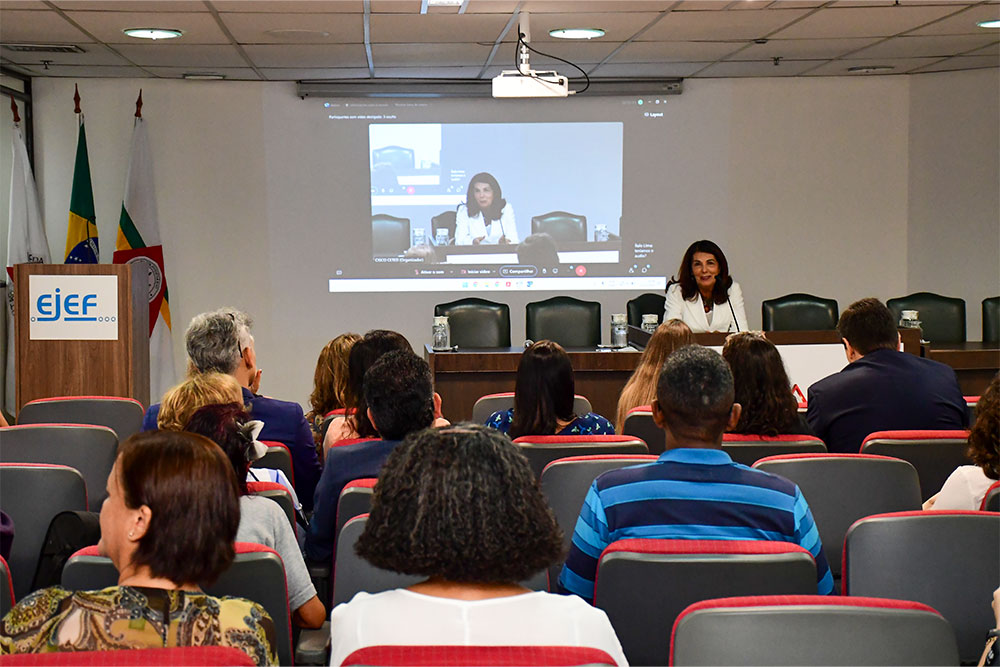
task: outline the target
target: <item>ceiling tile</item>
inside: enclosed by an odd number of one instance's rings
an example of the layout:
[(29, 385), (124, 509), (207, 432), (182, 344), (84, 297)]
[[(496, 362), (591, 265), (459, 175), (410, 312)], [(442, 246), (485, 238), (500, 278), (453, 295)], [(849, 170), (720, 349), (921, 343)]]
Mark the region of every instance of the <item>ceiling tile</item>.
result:
[(814, 8), (819, 7), (825, 4), (827, 0), (774, 0), (768, 7), (769, 9), (786, 8)]
[[(209, 12), (205, 3), (197, 0), (145, 0), (126, 2), (120, 0), (104, 1), (69, 0), (56, 0), (53, 4), (65, 11), (138, 11), (161, 12)], [(9, 4), (4, 0), (4, 5)]]
[(676, 41), (721, 40), (747, 40), (766, 36), (797, 19), (806, 15), (810, 10), (806, 9), (770, 9), (757, 12), (735, 12), (673, 11), (637, 39), (645, 41), (665, 40)]
[(628, 44), (612, 58), (611, 62), (616, 63), (692, 62), (710, 62), (719, 60), (733, 53), (746, 46), (746, 42), (632, 42)]
[(680, 5), (673, 8), (674, 10), (687, 11), (718, 11), (723, 10), (728, 6), (729, 2), (716, 0), (684, 0)]
[[(260, 80), (260, 77), (250, 68), (202, 68), (180, 67), (146, 67), (145, 69), (156, 76), (164, 78), (183, 78), (184, 73), (206, 73), (223, 74), (227, 80)], [(189, 82), (193, 85), (198, 83), (197, 79)]]
[(46, 10), (50, 8), (41, 0), (4, 0), (2, 6), (4, 13), (8, 10), (26, 9), (27, 10)]
[[(361, 14), (303, 14), (293, 13), (283, 14), (249, 13), (244, 12), (219, 14), (222, 22), (238, 42), (244, 44), (263, 44), (310, 43), (314, 44), (335, 43), (359, 43), (363, 41), (363, 18)], [(266, 34), (270, 30), (295, 30), (328, 32), (330, 36), (324, 37), (319, 34), (303, 35), (299, 37)]]
[(817, 61), (783, 61), (776, 67), (772, 61), (728, 61), (713, 64), (696, 74), (695, 78), (742, 77), (774, 77), (795, 76), (817, 65)]
[(183, 30), (183, 36), (172, 41), (189, 44), (226, 44), (230, 41), (219, 28), (213, 16), (207, 13), (87, 12), (73, 11), (66, 14), (102, 42), (114, 44), (131, 44), (141, 40), (126, 36), (122, 31), (128, 28), (146, 28), (153, 27)]
[(974, 4), (978, 0), (837, 0), (830, 5), (833, 7), (860, 7), (883, 6), (917, 6), (940, 5), (948, 5), (955, 9)]
[(315, 67), (367, 67), (367, 60), (363, 44), (341, 44), (339, 45), (246, 45), (244, 50), (256, 67), (300, 68)]
[(992, 41), (988, 36), (928, 36), (916, 37), (904, 36), (886, 40), (850, 55), (850, 59), (933, 57), (944, 57), (975, 50), (984, 47)]
[(779, 57), (788, 60), (811, 60), (836, 58), (853, 52), (877, 42), (879, 38), (855, 38), (849, 39), (782, 40), (778, 39), (771, 39), (765, 44), (750, 43), (748, 47), (731, 58), (733, 60), (765, 60)]
[(489, 14), (461, 15), (453, 14), (443, 15), (439, 14), (429, 15), (380, 14), (371, 16), (371, 43), (412, 43), (417, 39), (424, 43), (494, 42), (500, 35), (507, 21), (507, 17), (503, 15)]
[(431, 78), (454, 79), (473, 79), (477, 78), (482, 68), (477, 67), (376, 67), (375, 78)]
[(0, 50), (9, 61), (20, 64), (40, 64), (44, 61), (48, 61), (52, 64), (81, 66), (85, 65), (102, 66), (130, 66), (129, 62), (104, 45), (91, 43), (80, 45), (84, 49), (84, 53), (55, 53), (15, 52), (5, 48)]
[(369, 72), (366, 66), (365, 68), (260, 68), (261, 73), (269, 80), (293, 81), (308, 80), (355, 79), (364, 79), (369, 78)]
[[(996, 56), (1000, 55), (1000, 42), (995, 42), (975, 51), (964, 53), (964, 56)], [(1000, 59), (994, 63), (1000, 66)]]
[(491, 51), (492, 45), (459, 43), (461, 44), (372, 44), (373, 63), (376, 68), (387, 67), (404, 67), (419, 63), (426, 66), (448, 66), (477, 65), (485, 62)]
[[(920, 28), (909, 34), (916, 35), (970, 34), (989, 33), (989, 29), (980, 28), (976, 24), (982, 21), (1000, 19), (1000, 5), (994, 4), (992, 5), (983, 5), (972, 7), (964, 11), (957, 12), (929, 25)], [(993, 34), (997, 34), (997, 30), (993, 30)]]
[[(587, 13), (564, 12), (555, 13), (531, 15), (530, 24), (532, 43), (541, 42), (566, 43), (572, 41), (552, 37), (548, 34), (550, 30), (562, 28), (599, 28), (605, 31), (605, 36), (591, 41), (597, 43), (603, 41), (613, 41), (620, 42), (628, 39), (651, 22), (659, 18), (661, 14), (648, 12), (618, 13)], [(515, 34), (508, 34), (507, 39), (515, 39)]]
[[(551, 57), (534, 52), (530, 55), (531, 67), (536, 67), (538, 63), (551, 63), (558, 62), (557, 58), (579, 63), (598, 63), (608, 57), (620, 44), (611, 42), (595, 42), (561, 41), (557, 43), (549, 43), (542, 45), (535, 45), (538, 50), (554, 57)], [(498, 64), (504, 65), (510, 68), (514, 68), (514, 43), (505, 43), (495, 56), (495, 60), (499, 60)]]
[(177, 43), (149, 43), (151, 44), (118, 45), (114, 47), (122, 56), (141, 66), (161, 66), (184, 67), (203, 69), (213, 69), (221, 67), (237, 67), (246, 66), (246, 63), (234, 47), (226, 45), (196, 45)]
[(0, 42), (9, 43), (85, 43), (93, 41), (56, 12), (51, 10), (40, 11), (36, 10), (7, 10), (5, 5), (0, 16)]
[[(863, 64), (867, 64), (881, 66), (892, 66), (893, 69), (883, 74), (903, 74), (919, 67), (933, 63), (939, 60), (934, 58), (907, 58), (902, 59), (882, 59), (866, 61)], [(857, 61), (834, 60), (804, 74), (808, 76), (872, 76), (867, 74), (849, 73), (848, 68), (861, 64)]]
[(220, 13), (227, 12), (296, 13), (363, 13), (363, 0), (276, 0), (272, 1), (264, 0), (213, 0), (213, 5)]
[(665, 11), (676, 3), (665, 0), (581, 0), (574, 1), (566, 0), (525, 0), (520, 11), (528, 11), (532, 13), (557, 13), (580, 12), (584, 13), (657, 12)]
[(785, 39), (802, 38), (832, 38), (892, 36), (909, 30), (952, 13), (955, 8), (946, 6), (893, 6), (887, 7), (825, 8), (815, 12), (798, 22), (776, 33), (772, 37)]
[[(371, 11), (373, 14), (378, 13), (400, 13), (419, 14), (422, 3), (421, 0), (372, 0), (371, 5)], [(453, 8), (441, 8), (450, 12), (458, 12), (458, 7)], [(429, 8), (429, 11), (433, 11), (438, 8)]]
[(993, 68), (997, 67), (997, 58), (994, 56), (959, 56), (941, 61), (916, 70), (916, 73), (988, 68)]
[[(118, 67), (94, 66), (51, 65), (48, 70), (38, 67), (31, 68), (40, 76), (45, 76), (71, 78), (149, 78), (148, 74), (138, 67), (128, 66)], [(85, 113), (87, 106), (85, 96), (81, 106)], [(85, 87), (81, 92), (82, 97), (86, 95)]]
[(710, 63), (704, 62), (685, 63), (681, 62), (669, 63), (635, 63), (631, 64), (611, 62), (600, 67), (594, 74), (598, 78), (652, 78), (656, 77), (665, 78), (680, 78), (687, 77)]

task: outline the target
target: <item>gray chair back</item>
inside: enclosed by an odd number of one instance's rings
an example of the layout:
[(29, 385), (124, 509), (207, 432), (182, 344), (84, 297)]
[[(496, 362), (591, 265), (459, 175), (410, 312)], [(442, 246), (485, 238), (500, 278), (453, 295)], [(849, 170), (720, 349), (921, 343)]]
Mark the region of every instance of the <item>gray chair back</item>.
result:
[(14, 521), (15, 535), (12, 543), (9, 564), (15, 595), (19, 599), (31, 591), (39, 556), (51, 521), (59, 513), (65, 511), (82, 511), (87, 509), (87, 489), (82, 476), (76, 469), (62, 465), (1, 463), (0, 468), (0, 506)]
[(888, 600), (813, 595), (809, 596), (764, 596), (733, 598), (692, 605), (683, 612), (674, 626), (670, 664), (685, 667), (716, 665), (722, 667), (750, 665), (760, 666), (829, 665), (958, 665), (958, 652), (954, 632), (946, 619), (926, 605)]
[(722, 448), (737, 463), (750, 466), (760, 459), (772, 456), (809, 453), (818, 454), (823, 454), (827, 452), (825, 444), (816, 436), (799, 435), (762, 436), (726, 433), (723, 437)]
[(114, 431), (108, 427), (98, 426), (62, 424), (38, 424), (12, 427), (0, 429), (0, 463), (44, 463), (68, 466), (79, 471), (85, 481), (88, 494), (88, 507), (82, 508), (98, 512), (106, 495), (106, 483), (116, 457), (118, 441)]
[(836, 300), (803, 293), (794, 293), (761, 302), (763, 331), (788, 330), (831, 330), (836, 328), (839, 316), (839, 308)]
[(932, 431), (901, 430), (875, 432), (866, 437), (862, 444), (861, 453), (893, 457), (905, 460), (912, 464), (919, 476), (921, 496), (925, 501), (939, 491), (950, 474), (959, 466), (972, 464), (967, 455), (968, 431), (960, 430)]
[(296, 511), (292, 497), (287, 488), (276, 482), (265, 481), (263, 482), (247, 482), (248, 494), (264, 497), (277, 503), (290, 523), (293, 534), (297, 536), (298, 530), (296, 519)]
[(105, 426), (114, 430), (120, 443), (140, 430), (145, 410), (140, 402), (130, 398), (98, 396), (81, 396), (79, 397), (58, 397), (32, 400), (24, 405), (18, 415), (17, 421), (18, 425), (29, 424), (55, 423), (70, 424), (87, 424)]
[(994, 482), (988, 489), (982, 501), (980, 509), (983, 511), (996, 512), (1000, 512), (1000, 482)]
[(509, 305), (473, 297), (435, 305), (434, 316), (447, 316), (449, 320), (451, 343), (461, 348), (507, 348), (511, 346), (510, 327), (510, 314)]
[(364, 514), (353, 518), (346, 522), (337, 539), (334, 567), (332, 575), (333, 581), (332, 606), (349, 601), (359, 592), (377, 593), (397, 588), (404, 588), (424, 580), (426, 577), (407, 575), (375, 567), (356, 554), (354, 546), (364, 529), (368, 515)]
[(635, 436), (603, 435), (553, 435), (551, 436), (522, 436), (512, 440), (528, 460), (536, 476), (540, 477), (545, 467), (552, 462), (566, 457), (596, 455), (648, 455), (648, 449), (643, 441)]
[[(514, 408), (514, 392), (501, 392), (503, 393), (490, 394), (480, 397), (473, 406), (472, 421), (478, 424), (483, 424), (493, 413)], [(581, 415), (591, 412), (592, 408), (590, 401), (585, 397), (577, 394), (574, 398), (573, 410), (574, 414)]]
[(587, 242), (587, 220), (586, 216), (560, 211), (555, 211), (532, 217), (531, 222), (531, 234), (544, 233), (550, 235), (557, 245), (563, 242)]
[(267, 450), (264, 456), (252, 463), (252, 467), (257, 468), (263, 468), (276, 469), (282, 471), (286, 477), (294, 486), (295, 480), (293, 464), (293, 460), (290, 451), (286, 445), (280, 442), (274, 441), (262, 441), (262, 444), (266, 445)]
[(881, 597), (921, 602), (939, 611), (951, 624), (956, 634), (961, 662), (974, 664), (982, 653), (984, 628), (995, 627), (995, 619), (988, 603), (989, 593), (1000, 585), (1000, 515), (988, 512), (928, 512), (916, 511), (870, 516), (855, 523), (848, 531), (845, 542), (842, 584), (845, 595)]
[(1000, 296), (984, 298), (981, 305), (982, 309), (982, 342), (995, 345), (1000, 343)]
[(385, 214), (373, 214), (372, 219), (372, 251), (374, 256), (393, 256), (403, 254), (410, 246), (410, 220), (406, 218), (400, 218)]
[(944, 296), (928, 292), (918, 292), (907, 296), (890, 299), (885, 303), (898, 323), (903, 310), (917, 310), (921, 322), (922, 338), (934, 343), (964, 343), (966, 339), (966, 304), (964, 299)]
[(374, 486), (378, 479), (373, 478), (362, 478), (353, 480), (346, 484), (341, 492), (337, 507), (336, 520), (336, 536), (340, 534), (344, 526), (349, 520), (362, 515), (366, 515), (370, 512)]
[(908, 462), (895, 458), (855, 454), (801, 454), (785, 456), (774, 456), (759, 460), (753, 464), (754, 468), (786, 478), (797, 485), (808, 502), (823, 545), (825, 554), (835, 581), (841, 578), (842, 545), (848, 529), (858, 519), (875, 514), (921, 509), (920, 483), (916, 470)]
[(565, 347), (597, 347), (601, 341), (601, 303), (594, 301), (585, 301), (567, 296), (558, 296), (542, 301), (528, 303), (526, 307), (526, 338), (533, 341), (539, 341), (545, 339), (554, 341)]
[(622, 427), (622, 434), (640, 437), (646, 444), (650, 454), (659, 455), (665, 451), (665, 436), (663, 430), (654, 423), (650, 406), (640, 406), (629, 411)]
[(665, 309), (665, 294), (645, 293), (628, 301), (626, 305), (627, 317), (628, 324), (636, 327), (640, 327), (642, 323), (642, 316), (646, 314), (657, 314), (657, 324), (662, 323)]

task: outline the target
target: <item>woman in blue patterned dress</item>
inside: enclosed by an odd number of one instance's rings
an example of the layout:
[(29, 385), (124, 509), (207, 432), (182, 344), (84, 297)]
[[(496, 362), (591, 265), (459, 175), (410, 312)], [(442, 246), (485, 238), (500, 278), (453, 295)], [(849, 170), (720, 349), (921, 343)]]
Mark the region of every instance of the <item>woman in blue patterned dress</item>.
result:
[(515, 385), (514, 409), (497, 411), (487, 420), (486, 425), (509, 435), (512, 439), (528, 435), (614, 435), (614, 426), (604, 417), (591, 412), (584, 415), (573, 414), (575, 384), (571, 362), (568, 355), (560, 345), (552, 341), (542, 340), (533, 344), (523, 352), (518, 367)]

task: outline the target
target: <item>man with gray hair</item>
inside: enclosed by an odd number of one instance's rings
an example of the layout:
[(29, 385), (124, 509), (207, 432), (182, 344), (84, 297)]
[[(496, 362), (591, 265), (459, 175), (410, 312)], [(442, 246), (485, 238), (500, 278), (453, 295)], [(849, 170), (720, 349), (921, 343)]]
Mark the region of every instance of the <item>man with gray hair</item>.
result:
[[(262, 371), (258, 368), (253, 335), (249, 332), (253, 323), (248, 314), (232, 308), (224, 308), (194, 316), (185, 333), (185, 342), (190, 373), (218, 372), (233, 376), (242, 388), (244, 405), (253, 418), (265, 422), (258, 440), (281, 442), (289, 448), (293, 461), (296, 494), (307, 512), (312, 509), (314, 491), (321, 471), (311, 431), (299, 404), (257, 395)], [(156, 430), (160, 405), (155, 403), (145, 413), (142, 430)]]
[(812, 553), (816, 563), (819, 595), (833, 590), (833, 581), (809, 507), (797, 486), (784, 478), (734, 463), (721, 446), (723, 432), (738, 422), (742, 407), (734, 401), (734, 384), (728, 365), (717, 352), (692, 344), (676, 350), (668, 358), (660, 374), (652, 410), (655, 423), (665, 431), (666, 450), (656, 462), (605, 472), (593, 482), (584, 501), (572, 540), (572, 546), (558, 581), (562, 589), (592, 601), (599, 557), (605, 547), (617, 540), (631, 538), (753, 540), (783, 541), (798, 544)]

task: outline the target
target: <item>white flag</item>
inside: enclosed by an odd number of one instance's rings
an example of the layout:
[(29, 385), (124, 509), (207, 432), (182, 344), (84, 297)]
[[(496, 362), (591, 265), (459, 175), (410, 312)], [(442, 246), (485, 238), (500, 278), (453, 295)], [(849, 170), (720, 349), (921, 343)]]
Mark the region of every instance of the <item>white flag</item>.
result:
[(8, 288), (8, 299), (5, 315), (7, 320), (5, 396), (5, 408), (8, 413), (15, 414), (15, 384), (14, 325), (13, 302), (14, 298), (13, 275), (13, 265), (23, 263), (47, 263), (51, 261), (33, 176), (24, 139), (19, 124), (13, 123), (13, 154), (10, 193), (8, 243), (6, 265)]
[(150, 403), (158, 401), (175, 382), (171, 337), (171, 323), (162, 247), (160, 238), (153, 186), (152, 164), (144, 119), (137, 118), (134, 126), (126, 183), (113, 263), (140, 263), (147, 275), (148, 285), (150, 335)]

